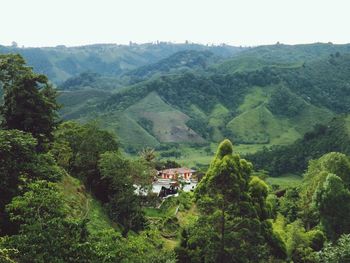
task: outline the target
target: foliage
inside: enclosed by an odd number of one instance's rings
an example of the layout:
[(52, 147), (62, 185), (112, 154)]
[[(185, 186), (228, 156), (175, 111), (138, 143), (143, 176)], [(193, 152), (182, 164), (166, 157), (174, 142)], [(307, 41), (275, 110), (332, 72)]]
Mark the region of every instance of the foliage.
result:
[(25, 188), (27, 183), (37, 179), (41, 179), (53, 181), (58, 181), (62, 178), (63, 172), (60, 167), (59, 168), (50, 154), (40, 154), (36, 152), (36, 140), (29, 134), (16, 130), (0, 130), (0, 176), (1, 180), (0, 187), (1, 196), (0, 203), (0, 232), (10, 233), (14, 231), (13, 226), (8, 220), (7, 216), (4, 210), (6, 204), (10, 202), (13, 197), (17, 195)]
[(328, 237), (333, 241), (340, 237), (341, 234), (350, 234), (350, 223), (348, 219), (348, 215), (350, 214), (350, 192), (344, 183), (341, 178), (333, 174), (328, 174), (325, 181), (322, 186), (318, 188), (315, 198), (316, 206), (318, 210), (321, 222), (324, 227)]
[(28, 185), (28, 189), (23, 195), (15, 197), (7, 207), (11, 220), (20, 224), (20, 229), (18, 234), (11, 236), (2, 243), (1, 246), (18, 249), (19, 253), (15, 256), (18, 261), (22, 262), (30, 259), (34, 262), (89, 262), (88, 258), (92, 252), (89, 244), (87, 241), (87, 235), (86, 222), (82, 221), (78, 222), (73, 222), (66, 219), (65, 210), (63, 199), (54, 183), (50, 183), (46, 181), (38, 181)]
[(273, 223), (273, 231), (278, 234), (286, 245), (287, 253), (289, 258), (293, 260), (293, 262), (314, 262), (315, 252), (319, 251), (323, 246), (325, 239), (324, 235), (320, 230), (316, 230), (306, 231), (301, 221), (297, 220), (291, 223), (287, 223), (287, 220), (279, 213)]
[(130, 77), (132, 82), (138, 82), (143, 80), (148, 79), (155, 75), (174, 74), (180, 74), (184, 71), (190, 69), (204, 69), (210, 64), (216, 62), (219, 58), (214, 56), (213, 52), (207, 51), (186, 50), (184, 51), (177, 52), (170, 56), (155, 63), (146, 65), (138, 68), (134, 70), (128, 72), (124, 75)]
[(318, 213), (317, 208), (314, 204), (316, 194), (315, 194), (319, 187), (322, 188), (328, 174), (334, 174), (338, 176), (342, 179), (344, 183), (348, 182), (349, 178), (350, 168), (350, 163), (347, 156), (340, 153), (333, 152), (326, 154), (317, 160), (311, 161), (309, 165), (308, 169), (304, 176), (304, 181), (300, 191), (301, 201), (300, 199), (301, 217), (308, 229), (315, 225), (319, 222), (319, 217)]
[(15, 249), (11, 249), (1, 248), (1, 245), (2, 241), (0, 237), (0, 263), (17, 263), (12, 259), (14, 254), (18, 253), (19, 252)]
[(289, 89), (284, 86), (278, 86), (272, 94), (268, 104), (269, 109), (274, 113), (278, 115), (284, 115), (288, 117), (292, 117), (297, 115), (302, 111), (305, 106), (306, 103), (299, 97), (291, 92)]
[(299, 208), (299, 198), (300, 198), (298, 189), (296, 188), (288, 188), (285, 193), (284, 196), (279, 199), (279, 212), (285, 217), (288, 222), (294, 222), (298, 218), (300, 206)]
[(60, 163), (65, 163), (68, 159), (68, 171), (80, 178), (84, 181), (88, 188), (90, 188), (99, 199), (103, 201), (106, 200), (106, 186), (101, 181), (98, 166), (98, 162), (101, 154), (107, 151), (114, 151), (118, 150), (118, 144), (116, 141), (115, 136), (107, 131), (101, 130), (96, 123), (90, 123), (82, 125), (72, 122), (66, 122), (61, 124), (55, 132), (55, 144), (64, 145), (66, 148), (60, 147), (57, 152), (55, 145), (52, 150), (56, 157), (56, 160)]
[(101, 178), (108, 187), (108, 191), (106, 194), (108, 198), (108, 208), (111, 219), (123, 225), (124, 229), (123, 235), (126, 235), (129, 230), (140, 231), (144, 226), (144, 216), (140, 206), (140, 198), (135, 194), (135, 190), (130, 172), (132, 167), (130, 163), (121, 157), (120, 154), (112, 152), (107, 152), (102, 154), (99, 163), (99, 169), (101, 173)]
[(318, 262), (322, 263), (335, 262), (333, 263), (349, 262), (350, 258), (350, 235), (346, 234), (344, 234), (334, 243), (327, 244), (323, 250), (319, 253), (317, 255)]
[(141, 149), (143, 150), (139, 152), (139, 156), (147, 162), (149, 163), (153, 163), (156, 157), (155, 149), (147, 147), (149, 148), (147, 148)]
[(34, 73), (31, 68), (25, 65), (24, 59), (19, 55), (0, 55), (0, 83), (4, 90), (4, 103), (1, 107), (1, 111), (3, 118), (1, 125), (6, 129), (16, 129), (31, 133), (38, 141), (40, 149), (44, 147), (42, 144), (52, 140), (52, 133), (57, 123), (57, 110), (60, 108), (56, 102), (56, 92), (50, 85), (46, 76)]
[(123, 238), (119, 233), (113, 230), (109, 230), (107, 231), (103, 231), (92, 236), (91, 241), (93, 245), (96, 259), (96, 262), (112, 263), (113, 262), (126, 262), (124, 263), (132, 262), (139, 263), (150, 262), (161, 263), (165, 262), (170, 263), (175, 263), (175, 255), (170, 251), (165, 250), (161, 243), (159, 233), (154, 230), (150, 230), (140, 233), (140, 235), (135, 235), (131, 236), (127, 239)]
[(109, 90), (118, 88), (121, 84), (121, 80), (115, 77), (102, 75), (98, 73), (87, 71), (88, 72), (83, 72), (76, 76), (71, 77), (66, 80), (58, 86), (60, 90), (69, 91), (79, 91), (77, 90), (83, 91), (87, 89), (92, 89), (96, 91), (99, 90)]
[(201, 213), (198, 219), (193, 226), (183, 233), (181, 245), (178, 249), (179, 258), (185, 262), (189, 259), (193, 262), (199, 262), (205, 258), (206, 262), (241, 262), (260, 261), (267, 260), (268, 255), (271, 253), (278, 257), (284, 257), (283, 245), (278, 244), (279, 242), (272, 233), (271, 226), (265, 219), (267, 219), (267, 213), (265, 200), (267, 196), (267, 186), (262, 180), (257, 177), (250, 178), (252, 165), (237, 155), (233, 153), (232, 143), (228, 140), (224, 140), (220, 145), (213, 161), (207, 173), (196, 188), (196, 198), (198, 207)]
[(155, 165), (156, 170), (162, 170), (172, 168), (178, 168), (182, 166), (178, 163), (174, 161), (170, 160), (165, 160), (167, 161), (157, 161)]

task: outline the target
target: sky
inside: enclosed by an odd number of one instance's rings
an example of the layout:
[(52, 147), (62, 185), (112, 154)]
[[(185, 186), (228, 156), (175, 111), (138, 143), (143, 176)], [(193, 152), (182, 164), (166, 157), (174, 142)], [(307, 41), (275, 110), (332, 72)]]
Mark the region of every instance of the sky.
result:
[(224, 43), (239, 46), (251, 46), (280, 43), (289, 44), (322, 42), (343, 43), (350, 43), (350, 0), (345, 0), (0, 0), (1, 13), (0, 18), (0, 45), (10, 45), (14, 40), (20, 46), (32, 47), (53, 46), (60, 45), (73, 46), (100, 43), (107, 43), (128, 44), (130, 40), (135, 43), (142, 43), (160, 41), (167, 41), (182, 43), (186, 41), (205, 44), (219, 44)]

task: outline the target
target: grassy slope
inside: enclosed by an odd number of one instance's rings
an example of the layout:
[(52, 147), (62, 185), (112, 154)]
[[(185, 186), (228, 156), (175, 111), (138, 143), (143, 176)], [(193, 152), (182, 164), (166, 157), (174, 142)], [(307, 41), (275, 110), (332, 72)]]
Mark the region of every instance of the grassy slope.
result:
[(187, 127), (186, 122), (189, 118), (187, 115), (178, 110), (166, 103), (159, 97), (157, 93), (152, 92), (146, 96), (146, 97), (130, 107), (125, 111), (126, 114), (136, 121), (142, 119), (140, 118), (145, 118), (153, 123), (153, 128), (152, 130), (154, 135), (159, 141), (164, 142), (203, 142), (204, 140), (197, 134), (192, 130)]
[(73, 218), (85, 219), (85, 218), (89, 220), (88, 227), (91, 232), (95, 232), (113, 227), (112, 224), (103, 208), (99, 202), (94, 199), (91, 195), (87, 193), (83, 184), (79, 180), (68, 175), (65, 175), (59, 185), (59, 186), (63, 193), (68, 206), (69, 212), (68, 214)]
[[(181, 151), (182, 155), (178, 158), (173, 157), (159, 158), (165, 161), (169, 159), (169, 160), (173, 160), (177, 162), (186, 167), (190, 167), (199, 168), (203, 166), (208, 166), (211, 161), (216, 150), (218, 146), (218, 143), (210, 143), (211, 153), (208, 154), (203, 148), (195, 148), (190, 145), (181, 144), (176, 147)], [(234, 144), (234, 151), (239, 154), (244, 155), (250, 153), (254, 153), (262, 149), (266, 145), (262, 144)]]
[(285, 133), (289, 133), (293, 136), (290, 140), (295, 140), (295, 132), (290, 133), (290, 124), (284, 119), (278, 118), (271, 113), (263, 104), (253, 109), (245, 112), (236, 117), (229, 122), (227, 126), (233, 133), (236, 138), (240, 141), (247, 143), (261, 143), (265, 144), (269, 143), (273, 139), (277, 138)]
[(224, 137), (221, 131), (220, 132), (220, 127), (224, 127), (225, 125), (225, 118), (226, 120), (228, 116), (229, 117), (230, 112), (229, 111), (226, 107), (221, 104), (216, 104), (209, 116), (209, 120), (208, 125), (213, 128), (213, 139), (216, 143), (224, 139)]
[(275, 144), (287, 144), (291, 143), (302, 136), (306, 132), (311, 130), (316, 123), (327, 123), (334, 115), (332, 112), (326, 109), (314, 106), (304, 101), (304, 109), (297, 115), (292, 117), (278, 116), (275, 115), (265, 106), (268, 102), (273, 91), (274, 87), (267, 87), (263, 88), (259, 87), (253, 87), (249, 93), (245, 97), (244, 102), (240, 105), (238, 109), (241, 114), (231, 120), (227, 125), (227, 126), (237, 138), (239, 141), (256, 144), (256, 143)]
[(145, 146), (153, 147), (157, 147), (159, 145), (159, 141), (155, 137), (150, 134), (133, 119), (125, 113), (115, 112), (117, 113), (108, 114), (100, 117), (101, 123), (110, 130), (116, 132), (120, 142), (126, 147), (131, 146), (140, 149)]
[(85, 114), (86, 109), (106, 99), (110, 96), (110, 93), (102, 90), (90, 89), (83, 89), (85, 90), (66, 91), (62, 91), (59, 93), (58, 102), (65, 106), (60, 110), (60, 115), (65, 119), (78, 119), (81, 115)]

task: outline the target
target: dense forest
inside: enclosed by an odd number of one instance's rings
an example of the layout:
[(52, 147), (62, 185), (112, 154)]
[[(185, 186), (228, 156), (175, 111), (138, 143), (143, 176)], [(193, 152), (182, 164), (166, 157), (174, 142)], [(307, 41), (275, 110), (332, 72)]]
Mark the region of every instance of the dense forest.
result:
[[(136, 45), (124, 46), (102, 45), (73, 48), (60, 47), (37, 49), (23, 49), (15, 47), (0, 47), (0, 53), (14, 52), (23, 54), (0, 54), (0, 86), (2, 90), (0, 113), (0, 262), (219, 262), (285, 262), (306, 263), (350, 262), (350, 121), (348, 116), (350, 101), (350, 45), (319, 44), (290, 46), (278, 45), (253, 48), (236, 48), (228, 46), (175, 45), (163, 43), (157, 45)], [(198, 185), (193, 191), (185, 192), (180, 184), (178, 194), (163, 199), (151, 191), (158, 170), (183, 166), (177, 159), (182, 153), (183, 147), (203, 150), (210, 160), (210, 164), (191, 168), (198, 170)], [(300, 178), (297, 184), (280, 184), (275, 179), (291, 172)], [(254, 147), (254, 151), (239, 153), (241, 147)], [(113, 59), (103, 60), (117, 49)]]

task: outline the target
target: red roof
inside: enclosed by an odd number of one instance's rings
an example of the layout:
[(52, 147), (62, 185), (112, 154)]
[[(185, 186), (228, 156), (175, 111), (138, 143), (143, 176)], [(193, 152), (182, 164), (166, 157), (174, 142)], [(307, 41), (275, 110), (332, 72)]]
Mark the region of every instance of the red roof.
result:
[(188, 168), (182, 167), (180, 168), (175, 168), (167, 169), (159, 171), (159, 173), (164, 174), (178, 174), (193, 173), (196, 171)]

